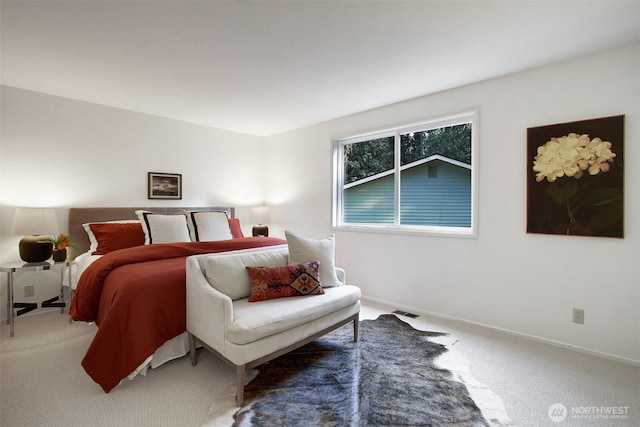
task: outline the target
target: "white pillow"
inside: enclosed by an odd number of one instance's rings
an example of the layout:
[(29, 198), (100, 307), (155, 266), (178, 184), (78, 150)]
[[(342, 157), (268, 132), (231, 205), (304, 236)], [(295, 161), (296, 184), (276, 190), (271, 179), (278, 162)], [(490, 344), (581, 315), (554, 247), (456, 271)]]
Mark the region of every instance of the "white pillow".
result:
[(145, 234), (145, 244), (169, 243), (182, 242), (189, 242), (191, 241), (185, 215), (180, 214), (174, 215), (167, 215), (157, 214), (147, 211), (139, 210), (135, 212), (138, 216), (142, 225), (143, 230)]
[(83, 227), (90, 240), (90, 245), (88, 253), (93, 254), (97, 249), (99, 244), (95, 235), (91, 229), (90, 224), (114, 223), (136, 223), (141, 222), (138, 220), (115, 220), (111, 221), (107, 221), (86, 223), (82, 224)]
[(212, 241), (233, 239), (229, 225), (229, 220), (226, 212), (222, 211), (186, 211), (185, 209), (184, 214), (186, 215), (191, 239), (193, 241)]
[(205, 276), (210, 285), (233, 300), (249, 297), (251, 290), (251, 282), (249, 274), (246, 269), (247, 266), (256, 266), (269, 267), (286, 264), (287, 260), (287, 250), (283, 245), (272, 248), (266, 248), (242, 250), (226, 254), (216, 254), (208, 257), (201, 263), (204, 267)]
[(317, 240), (304, 237), (289, 231), (285, 231), (285, 235), (288, 243), (289, 253), (289, 264), (297, 264), (317, 261), (319, 264), (319, 277), (322, 287), (331, 287), (343, 285), (337, 277), (335, 269), (335, 239), (334, 234), (324, 239)]

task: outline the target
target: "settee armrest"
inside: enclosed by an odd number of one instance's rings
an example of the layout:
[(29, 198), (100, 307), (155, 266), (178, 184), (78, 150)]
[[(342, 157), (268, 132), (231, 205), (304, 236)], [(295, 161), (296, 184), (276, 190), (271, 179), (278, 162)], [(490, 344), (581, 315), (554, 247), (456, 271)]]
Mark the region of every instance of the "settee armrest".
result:
[(233, 306), (231, 298), (213, 288), (206, 279), (201, 269), (197, 256), (187, 257), (186, 274), (186, 328), (188, 332), (196, 336), (220, 353), (224, 352), (225, 338), (228, 325), (233, 322)]
[(337, 267), (335, 269), (338, 280), (344, 285), (346, 285), (346, 273), (344, 269)]

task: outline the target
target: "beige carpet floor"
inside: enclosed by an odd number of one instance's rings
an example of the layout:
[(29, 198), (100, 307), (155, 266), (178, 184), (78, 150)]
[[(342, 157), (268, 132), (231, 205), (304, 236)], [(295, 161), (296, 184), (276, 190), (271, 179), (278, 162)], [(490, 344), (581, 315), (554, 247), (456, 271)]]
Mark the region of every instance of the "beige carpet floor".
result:
[(3, 323), (0, 359), (0, 425), (7, 426), (200, 426), (205, 419), (213, 396), (234, 383), (234, 370), (205, 352), (200, 355), (200, 362), (193, 368), (188, 357), (172, 361), (131, 381), (127, 380), (107, 394), (86, 374), (80, 364), (96, 329), (95, 325), (80, 322), (68, 323), (68, 317), (56, 311), (17, 319), (15, 337), (9, 339), (7, 325)]
[[(80, 362), (95, 332), (95, 325), (76, 322), (69, 325), (68, 317), (54, 310), (16, 319), (16, 337), (10, 338), (8, 325), (4, 322), (0, 326), (0, 426), (199, 426), (209, 419), (214, 397), (223, 395), (234, 386), (234, 370), (202, 350), (197, 367), (192, 367), (188, 357), (175, 360), (149, 372), (147, 376), (124, 382), (107, 395), (85, 374)], [(491, 389), (503, 402), (509, 416), (515, 426), (604, 426), (623, 427), (640, 425), (640, 368), (512, 336), (462, 323), (423, 316), (417, 319), (402, 318), (416, 328), (448, 332), (458, 340), (452, 345), (467, 361), (471, 377)], [(568, 409), (618, 407), (627, 409), (622, 418), (569, 417), (558, 424), (550, 419), (548, 410), (554, 403), (561, 403)], [(394, 309), (364, 301), (361, 318), (373, 318)]]

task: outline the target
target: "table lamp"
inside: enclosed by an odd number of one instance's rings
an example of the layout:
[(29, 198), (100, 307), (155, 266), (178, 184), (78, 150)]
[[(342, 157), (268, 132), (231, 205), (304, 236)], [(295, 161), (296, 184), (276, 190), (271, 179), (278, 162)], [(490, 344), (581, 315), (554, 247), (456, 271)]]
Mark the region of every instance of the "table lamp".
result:
[(250, 217), (250, 222), (257, 225), (253, 226), (252, 233), (253, 237), (260, 236), (268, 237), (269, 231), (268, 227), (265, 223), (269, 222), (269, 207), (262, 206), (260, 207), (255, 207), (251, 208)]
[(58, 228), (55, 210), (50, 208), (16, 208), (11, 235), (24, 235), (19, 244), (19, 251), (21, 259), (28, 263), (43, 262), (50, 258), (52, 254), (53, 246), (51, 242), (47, 241), (50, 237), (58, 234)]

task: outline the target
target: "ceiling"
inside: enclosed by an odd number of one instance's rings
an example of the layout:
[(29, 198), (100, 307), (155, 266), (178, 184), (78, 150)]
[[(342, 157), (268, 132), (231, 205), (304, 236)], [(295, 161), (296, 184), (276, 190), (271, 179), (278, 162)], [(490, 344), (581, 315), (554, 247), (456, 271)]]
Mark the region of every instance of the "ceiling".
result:
[(355, 1), (84, 1), (1, 1), (1, 82), (5, 85), (261, 136), (270, 135), (424, 95), (552, 63), (640, 40), (640, 1)]

